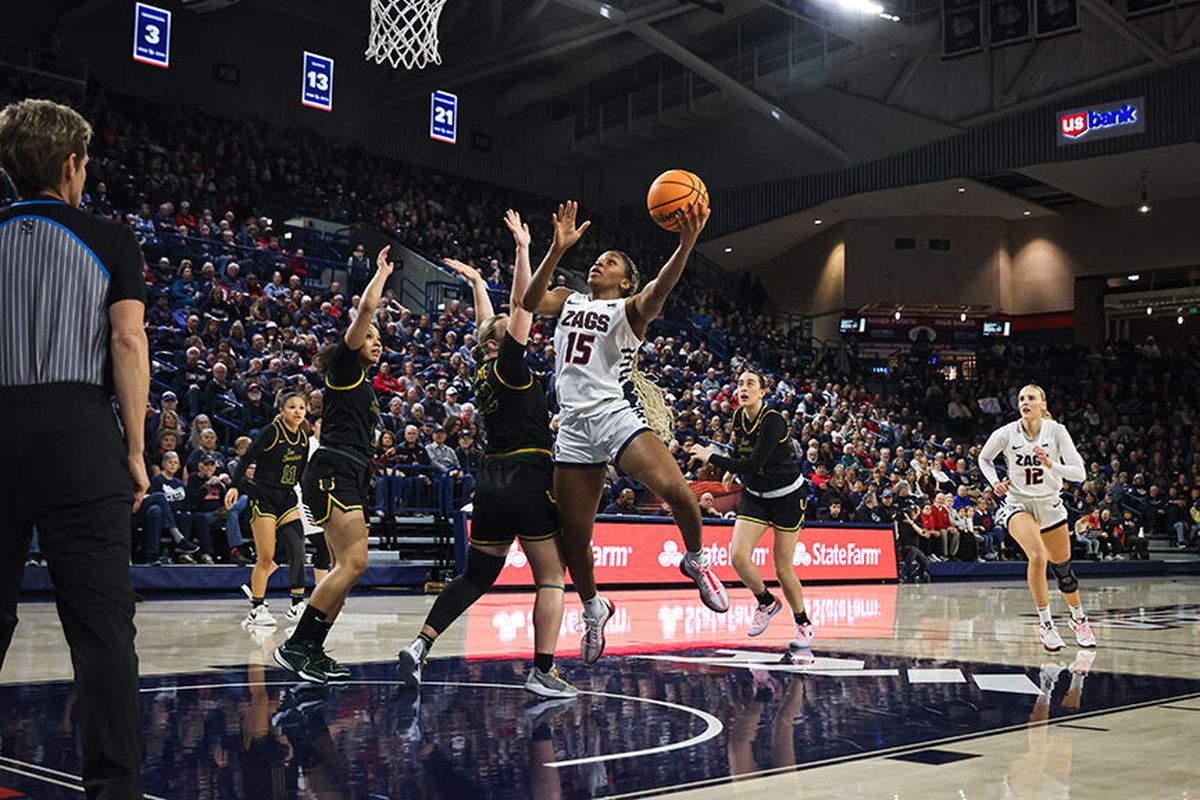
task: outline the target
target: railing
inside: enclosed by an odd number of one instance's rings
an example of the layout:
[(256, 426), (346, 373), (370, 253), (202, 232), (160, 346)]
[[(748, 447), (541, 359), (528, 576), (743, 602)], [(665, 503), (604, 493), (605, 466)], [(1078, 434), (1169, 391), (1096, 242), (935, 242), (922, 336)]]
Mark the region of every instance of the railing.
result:
[(86, 85), (88, 75), (88, 63), (86, 59), (69, 57), (61, 52), (36, 47), (9, 39), (1, 39), (0, 44), (0, 64), (14, 70), (27, 72), (68, 82), (81, 86)]

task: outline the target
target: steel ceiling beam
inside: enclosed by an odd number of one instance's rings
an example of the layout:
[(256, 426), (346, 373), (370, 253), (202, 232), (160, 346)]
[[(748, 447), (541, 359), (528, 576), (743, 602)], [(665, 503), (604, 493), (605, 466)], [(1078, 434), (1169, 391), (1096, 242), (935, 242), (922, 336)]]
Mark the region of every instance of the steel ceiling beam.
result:
[[(454, 70), (441, 70), (406, 83), (404, 89), (381, 101), (383, 106), (391, 106), (427, 96), (433, 88), (454, 88), (497, 75), (514, 68), (566, 53), (620, 35), (626, 31), (594, 15), (600, 21), (587, 23), (531, 41), (518, 43), (511, 48), (485, 55)], [(629, 15), (630, 19), (653, 23), (693, 11), (694, 7), (682, 6), (672, 0), (659, 0)]]
[(1057, 40), (1052, 39), (1038, 42), (1013, 80), (1005, 90), (1001, 99), (1001, 106), (1008, 106), (1020, 99), (1020, 94), (1043, 69)]
[(1127, 20), (1112, 6), (1101, 0), (1080, 0), (1080, 6), (1088, 11), (1113, 31), (1132, 45), (1158, 66), (1164, 68), (1172, 65), (1173, 61), (1171, 54), (1158, 42)]

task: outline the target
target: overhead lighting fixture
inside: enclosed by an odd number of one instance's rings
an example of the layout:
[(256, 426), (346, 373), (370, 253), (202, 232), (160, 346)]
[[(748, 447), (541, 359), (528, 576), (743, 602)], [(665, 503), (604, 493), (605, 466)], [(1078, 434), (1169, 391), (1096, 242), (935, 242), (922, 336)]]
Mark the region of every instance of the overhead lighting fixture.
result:
[(607, 4), (601, 4), (598, 9), (598, 12), (600, 16), (606, 19), (611, 19), (612, 10), (611, 6)]
[(781, 118), (781, 112), (775, 108), (770, 109), (770, 115), (774, 121), (779, 121)]
[(1147, 316), (1151, 316), (1153, 312), (1153, 308), (1149, 306), (1146, 308), (1146, 312)]
[(967, 314), (964, 310), (964, 312), (960, 313), (960, 321), (962, 322), (966, 322), (967, 318)]
[(1180, 316), (1177, 316), (1177, 324), (1179, 325), (1183, 325), (1184, 323), (1184, 318), (1181, 314)]
[(957, 192), (960, 193), (964, 193), (966, 192), (966, 188), (962, 186), (961, 186), (957, 188)]
[(894, 319), (898, 322), (901, 318), (901, 311), (897, 309), (894, 313)]
[(1146, 185), (1147, 173), (1143, 170), (1141, 177), (1141, 182), (1140, 203), (1136, 210), (1143, 215), (1150, 213), (1152, 208), (1148, 200), (1147, 183)]
[(1027, 216), (1026, 217), (1030, 216), (1032, 212), (1027, 209), (1023, 211), (1023, 216)]
[(845, 9), (873, 15), (881, 15), (884, 11), (884, 7), (878, 3), (870, 2), (870, 0), (838, 0), (838, 4)]
[(900, 22), (900, 17), (896, 15), (890, 13), (885, 10), (880, 12), (879, 15), (880, 18), (893, 22)]
[(1130, 282), (1135, 282), (1140, 280), (1140, 274), (1129, 274), (1127, 278)]
[(734, 249), (730, 246), (726, 246), (724, 249), (725, 254), (726, 253), (731, 253)]
[(819, 225), (823, 224), (823, 219), (819, 218), (815, 218), (813, 222), (814, 225)]

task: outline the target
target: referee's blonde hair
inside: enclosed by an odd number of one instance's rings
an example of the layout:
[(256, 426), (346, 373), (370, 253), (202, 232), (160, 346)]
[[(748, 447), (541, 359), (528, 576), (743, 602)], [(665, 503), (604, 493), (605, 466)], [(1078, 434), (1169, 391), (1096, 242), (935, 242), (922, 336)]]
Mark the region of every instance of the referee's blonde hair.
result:
[(63, 165), (72, 154), (82, 160), (93, 135), (92, 127), (84, 117), (70, 107), (47, 100), (24, 99), (0, 108), (0, 169), (7, 174), (20, 198), (30, 199), (47, 190), (57, 190), (61, 183)]
[[(1023, 386), (1019, 392), (1019, 394), (1024, 393), (1028, 388), (1036, 391), (1040, 394), (1043, 404), (1048, 406), (1047, 395), (1044, 389), (1039, 385), (1031, 383)], [(1042, 419), (1048, 419), (1052, 420), (1053, 418), (1047, 407), (1043, 409), (1042, 415)]]

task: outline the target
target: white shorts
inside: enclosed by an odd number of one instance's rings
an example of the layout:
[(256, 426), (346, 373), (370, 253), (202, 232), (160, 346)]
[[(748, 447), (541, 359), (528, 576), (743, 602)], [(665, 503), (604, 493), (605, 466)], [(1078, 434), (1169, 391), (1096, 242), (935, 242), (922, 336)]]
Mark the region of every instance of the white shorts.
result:
[(627, 445), (642, 432), (652, 430), (640, 408), (623, 403), (601, 413), (584, 417), (564, 415), (560, 418), (558, 431), (554, 447), (554, 459), (557, 466), (592, 467), (606, 465), (610, 459), (616, 464)]
[(1034, 519), (1043, 534), (1067, 522), (1068, 514), (1061, 497), (1033, 498), (1019, 498), (1009, 493), (995, 516), (996, 525), (1007, 531), (1010, 520), (1015, 514), (1023, 512), (1029, 513)]

